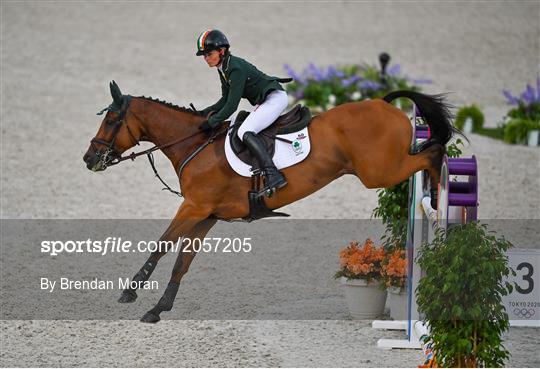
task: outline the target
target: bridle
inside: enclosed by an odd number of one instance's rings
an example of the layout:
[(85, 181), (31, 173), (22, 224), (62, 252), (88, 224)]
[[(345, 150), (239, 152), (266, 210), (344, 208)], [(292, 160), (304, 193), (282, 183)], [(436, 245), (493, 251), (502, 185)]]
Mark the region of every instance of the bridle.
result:
[[(159, 175), (154, 165), (153, 152), (159, 150), (181, 143), (204, 133), (203, 131), (199, 131), (186, 137), (161, 145), (156, 145), (149, 149), (138, 152), (133, 152), (126, 156), (122, 156), (115, 146), (116, 140), (121, 127), (125, 125), (128, 133), (134, 145), (132, 146), (140, 145), (139, 141), (132, 132), (125, 118), (132, 98), (132, 95), (122, 95), (122, 104), (119, 109), (117, 104), (114, 102), (106, 108), (102, 109), (97, 115), (101, 115), (108, 110), (114, 112), (119, 115), (115, 120), (105, 124), (113, 125), (113, 135), (112, 140), (108, 141), (95, 137), (91, 139), (91, 146), (97, 156), (99, 154), (99, 163), (103, 169), (110, 166), (116, 165), (128, 159), (133, 160), (138, 157), (143, 155), (147, 155), (151, 166), (156, 176), (165, 186), (162, 190), (167, 190), (183, 198), (182, 193), (174, 190), (167, 185)], [(180, 166), (178, 177), (181, 178), (181, 173), (188, 162), (192, 159), (219, 136), (227, 132), (227, 127), (226, 129), (216, 132), (212, 132), (209, 138), (185, 159)], [(101, 151), (95, 144), (100, 144), (105, 146), (105, 150)], [(132, 114), (136, 117), (135, 112), (129, 112)], [(193, 106), (193, 110), (196, 111)]]
[[(114, 112), (118, 114), (118, 118), (113, 121), (107, 122), (105, 123), (113, 126), (113, 138), (109, 141), (95, 137), (90, 140), (91, 146), (94, 151), (99, 157), (99, 161), (103, 168), (117, 164), (124, 160), (115, 146), (116, 140), (121, 127), (124, 124), (130, 137), (134, 145), (140, 145), (138, 140), (135, 137), (125, 119), (132, 97), (131, 95), (123, 96), (123, 101), (122, 105), (119, 109), (114, 102), (106, 108), (105, 108), (96, 114), (101, 116), (104, 112), (109, 111)], [(97, 143), (106, 147), (103, 151), (96, 146)]]

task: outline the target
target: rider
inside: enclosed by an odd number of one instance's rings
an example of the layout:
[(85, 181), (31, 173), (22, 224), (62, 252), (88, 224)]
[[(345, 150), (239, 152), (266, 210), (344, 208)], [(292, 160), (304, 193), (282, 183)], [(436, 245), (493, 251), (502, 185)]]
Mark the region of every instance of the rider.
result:
[(244, 59), (234, 56), (229, 51), (230, 45), (225, 35), (221, 31), (213, 29), (202, 32), (197, 41), (197, 56), (203, 55), (209, 67), (217, 67), (221, 83), (222, 96), (218, 102), (201, 111), (208, 118), (199, 126), (201, 130), (208, 132), (219, 127), (221, 123), (237, 110), (241, 98), (245, 98), (253, 105), (257, 105), (238, 129), (238, 135), (258, 162), (264, 173), (265, 181), (265, 188), (261, 193), (270, 190), (270, 192), (283, 187), (288, 183), (282, 173), (278, 171), (266, 149), (265, 144), (257, 134), (273, 123), (287, 107), (288, 101), (287, 95), (280, 83), (291, 82), (290, 78), (281, 78), (268, 76)]

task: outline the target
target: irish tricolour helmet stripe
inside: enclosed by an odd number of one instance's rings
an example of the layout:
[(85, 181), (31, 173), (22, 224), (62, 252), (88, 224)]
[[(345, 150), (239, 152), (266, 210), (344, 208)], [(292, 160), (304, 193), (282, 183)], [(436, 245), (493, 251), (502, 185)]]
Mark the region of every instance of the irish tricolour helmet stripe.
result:
[(210, 32), (212, 30), (206, 30), (208, 31), (204, 31), (199, 37), (197, 43), (198, 50), (203, 50), (204, 48), (204, 42), (207, 36)]

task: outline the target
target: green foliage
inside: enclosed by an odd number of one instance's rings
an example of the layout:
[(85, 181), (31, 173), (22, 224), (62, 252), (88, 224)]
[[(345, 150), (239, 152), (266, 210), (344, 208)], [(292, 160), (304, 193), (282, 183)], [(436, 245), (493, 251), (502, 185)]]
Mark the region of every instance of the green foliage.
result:
[(519, 143), (523, 144), (526, 143), (527, 137), (528, 132), (534, 130), (540, 130), (540, 121), (533, 121), (528, 119), (522, 118), (513, 118), (504, 125), (503, 132), (503, 138), (505, 142), (510, 143)]
[(389, 223), (385, 224), (385, 234), (381, 238), (382, 244), (385, 250), (390, 253), (398, 249), (404, 249), (406, 245), (407, 225), (407, 216), (398, 218)]
[(408, 179), (395, 186), (390, 188), (382, 189), (377, 190), (378, 198), (378, 206), (373, 211), (372, 216), (382, 218), (383, 224), (388, 224), (400, 219), (407, 218), (408, 194)]
[(430, 326), (430, 333), (422, 339), (434, 349), (437, 365), (445, 367), (502, 367), (510, 354), (502, 345), (501, 334), (509, 328), (508, 318), (500, 297), (511, 292), (512, 288), (508, 282), (503, 282), (503, 278), (516, 274), (508, 266), (506, 251), (513, 245), (502, 237), (498, 238), (493, 234), (487, 232), (486, 226), (475, 222), (457, 226), (445, 232), (439, 229), (433, 242), (422, 246), (417, 260), (425, 275), (420, 281), (416, 292), (419, 312), (424, 314), (424, 321)]
[(521, 102), (517, 107), (510, 110), (506, 115), (510, 118), (517, 119), (521, 119), (539, 122), (540, 120), (540, 102), (536, 102), (528, 104)]
[(462, 152), (461, 147), (463, 147), (463, 141), (459, 138), (458, 138), (453, 142), (449, 143), (446, 148), (447, 152), (447, 156), (451, 158), (456, 158), (461, 156)]
[(503, 125), (495, 128), (483, 128), (479, 131), (476, 133), (495, 139), (503, 140), (504, 136), (504, 129)]
[(459, 130), (463, 130), (465, 123), (467, 118), (471, 118), (473, 125), (473, 132), (478, 132), (483, 128), (484, 120), (484, 116), (482, 112), (477, 105), (474, 104), (469, 106), (465, 106), (458, 110), (455, 120), (455, 125)]
[(365, 274), (353, 273), (350, 269), (342, 268), (334, 274), (334, 279), (345, 278), (348, 280), (363, 280), (367, 282), (380, 281), (382, 279), (380, 270), (370, 272)]
[[(536, 88), (528, 84), (524, 92), (518, 97), (512, 95), (509, 91), (503, 90), (503, 93), (506, 98), (508, 103), (515, 106), (507, 114), (500, 128), (504, 141), (508, 143), (525, 143), (528, 132), (534, 130), (540, 129), (540, 77), (537, 77), (536, 84)], [(500, 138), (500, 131), (498, 135)]]
[(378, 200), (378, 206), (372, 211), (372, 217), (381, 217), (385, 227), (385, 233), (381, 239), (385, 250), (391, 251), (397, 248), (405, 248), (407, 226), (408, 204), (409, 180), (406, 180), (393, 187), (377, 190)]

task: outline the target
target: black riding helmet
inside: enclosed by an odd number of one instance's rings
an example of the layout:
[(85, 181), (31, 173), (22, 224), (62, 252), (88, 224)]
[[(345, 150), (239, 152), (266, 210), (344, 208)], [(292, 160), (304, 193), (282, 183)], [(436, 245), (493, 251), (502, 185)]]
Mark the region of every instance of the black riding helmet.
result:
[(218, 50), (223, 47), (229, 48), (230, 46), (228, 41), (225, 35), (221, 31), (213, 29), (205, 31), (200, 35), (197, 41), (197, 50), (196, 55), (200, 56), (207, 52), (214, 50)]

